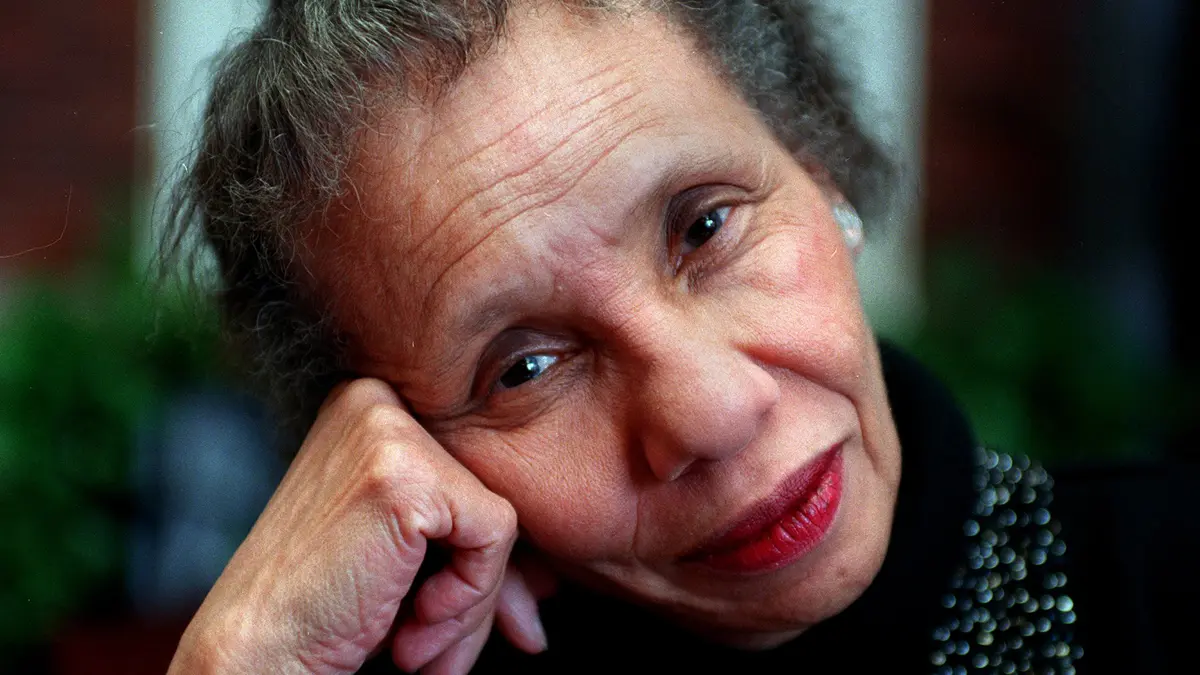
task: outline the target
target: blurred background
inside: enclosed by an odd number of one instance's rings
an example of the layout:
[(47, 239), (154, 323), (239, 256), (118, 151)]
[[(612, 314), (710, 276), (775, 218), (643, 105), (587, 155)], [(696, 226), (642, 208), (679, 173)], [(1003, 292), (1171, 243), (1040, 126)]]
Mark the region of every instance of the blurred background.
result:
[[(283, 468), (273, 452), (272, 424), (223, 359), (214, 312), (168, 288), (154, 291), (146, 280), (166, 189), (190, 147), (212, 56), (254, 21), (261, 8), (257, 0), (74, 0), (41, 3), (0, 3), (0, 673), (162, 673), (188, 619), (267, 499)], [(1199, 112), (1188, 93), (1197, 86), (1197, 4), (1184, 0), (825, 0), (823, 19), (858, 89), (862, 116), (908, 168), (891, 209), (873, 228), (859, 271), (869, 312), (880, 333), (918, 353), (959, 395), (984, 442), (998, 449), (1027, 452), (1053, 464), (1197, 459), (1200, 451), (1200, 342), (1187, 314), (1195, 309), (1190, 232), (1200, 221), (1191, 210)]]

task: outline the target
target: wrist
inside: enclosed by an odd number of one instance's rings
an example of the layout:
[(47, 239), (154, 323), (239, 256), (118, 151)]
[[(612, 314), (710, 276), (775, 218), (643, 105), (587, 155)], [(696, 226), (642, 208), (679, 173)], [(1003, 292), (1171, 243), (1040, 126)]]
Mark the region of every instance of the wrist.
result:
[(202, 620), (198, 615), (184, 632), (168, 670), (168, 675), (216, 674), (225, 675), (255, 674), (265, 672), (292, 673), (308, 673), (307, 669), (301, 668), (291, 659), (280, 657), (286, 650), (269, 648), (272, 642), (253, 632), (249, 621), (225, 621), (216, 623)]
[(177, 675), (194, 674), (206, 675), (232, 671), (222, 666), (219, 652), (214, 649), (212, 645), (198, 638), (190, 625), (180, 640), (167, 672), (170, 675)]

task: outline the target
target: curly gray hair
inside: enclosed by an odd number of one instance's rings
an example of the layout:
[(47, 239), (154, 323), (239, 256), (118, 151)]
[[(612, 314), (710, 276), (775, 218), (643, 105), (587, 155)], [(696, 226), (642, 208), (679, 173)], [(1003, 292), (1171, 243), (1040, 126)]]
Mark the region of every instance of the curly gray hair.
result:
[[(273, 0), (262, 21), (247, 38), (224, 55), (216, 71), (197, 152), (176, 188), (166, 257), (177, 255), (188, 236), (204, 236), (214, 252), (220, 271), (219, 299), (228, 332), (290, 432), (304, 432), (322, 400), (336, 382), (351, 375), (344, 360), (345, 346), (321, 300), (298, 278), (295, 251), (301, 226), (322, 214), (348, 187), (346, 175), (353, 140), (379, 97), (402, 93), (437, 97), (477, 57), (502, 37), (510, 0)], [(802, 0), (555, 0), (580, 11), (660, 11), (711, 56), (714, 65), (758, 111), (779, 139), (800, 161), (820, 167), (848, 199), (864, 210), (878, 205), (892, 166), (858, 125), (848, 104), (847, 91), (822, 51), (809, 5)]]

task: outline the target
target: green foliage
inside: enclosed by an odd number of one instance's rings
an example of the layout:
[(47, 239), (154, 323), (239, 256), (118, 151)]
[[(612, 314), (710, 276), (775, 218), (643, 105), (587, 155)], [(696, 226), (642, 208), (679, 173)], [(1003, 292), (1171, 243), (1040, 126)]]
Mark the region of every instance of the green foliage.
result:
[(216, 360), (216, 319), (183, 298), (151, 294), (145, 280), (133, 272), (127, 230), (116, 230), (101, 261), (79, 270), (68, 279), (25, 278), (6, 291), (0, 311), (0, 651), (46, 638), (56, 625), (90, 599), (120, 584), (125, 520), (131, 501), (128, 473), (137, 430), (151, 420), (166, 394), (183, 383), (211, 378)]
[(1059, 270), (1032, 268), (1007, 270), (990, 257), (970, 248), (945, 248), (929, 256), (926, 321), (909, 348), (944, 379), (966, 409), (981, 441), (989, 446), (1048, 459), (1123, 457), (1156, 452), (1163, 432), (1179, 421), (1181, 377), (1138, 357), (1139, 352), (1122, 335), (1113, 316), (1104, 313), (1089, 290)]

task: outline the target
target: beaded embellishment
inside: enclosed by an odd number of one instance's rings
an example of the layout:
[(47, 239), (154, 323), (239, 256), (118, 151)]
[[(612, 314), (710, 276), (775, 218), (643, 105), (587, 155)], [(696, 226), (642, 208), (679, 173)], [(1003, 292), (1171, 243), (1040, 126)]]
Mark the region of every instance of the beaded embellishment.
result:
[(940, 600), (949, 617), (933, 631), (934, 646), (930, 659), (935, 675), (964, 675), (975, 672), (1010, 674), (1035, 672), (1050, 675), (1075, 675), (1075, 661), (1081, 658), (1084, 650), (1073, 643), (1075, 616), (1072, 598), (1064, 592), (1068, 576), (1061, 570), (1066, 547), (1060, 536), (1060, 524), (1050, 516), (1053, 480), (1037, 462), (980, 448), (974, 480), (979, 497), (971, 518), (964, 523), (967, 562), (956, 570), (947, 593)]

